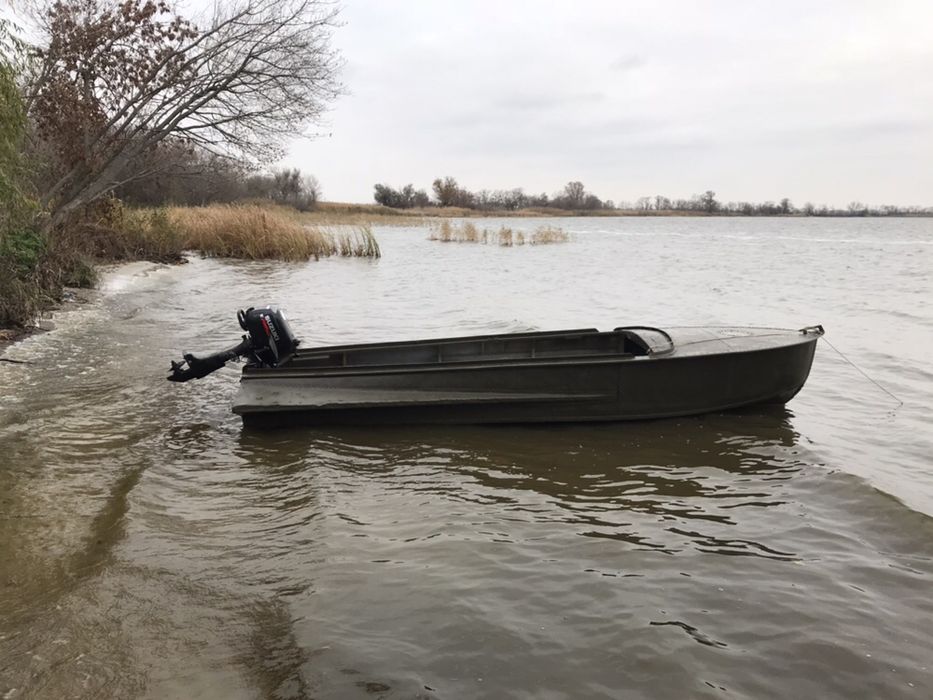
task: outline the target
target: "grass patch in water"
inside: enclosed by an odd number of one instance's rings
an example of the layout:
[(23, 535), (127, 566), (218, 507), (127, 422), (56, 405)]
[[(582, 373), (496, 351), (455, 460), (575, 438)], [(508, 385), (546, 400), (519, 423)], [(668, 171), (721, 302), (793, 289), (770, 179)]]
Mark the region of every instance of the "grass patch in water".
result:
[(569, 236), (561, 227), (547, 225), (540, 226), (532, 233), (530, 243), (533, 245), (560, 243), (569, 241)]
[(432, 225), (429, 240), (444, 242), (495, 244), (504, 247), (509, 247), (527, 245), (541, 245), (565, 242), (569, 241), (569, 235), (560, 227), (545, 225), (540, 226), (531, 232), (518, 231), (502, 225), (498, 230), (478, 229), (472, 221), (465, 221), (458, 224), (445, 219), (438, 224)]
[(193, 250), (210, 257), (268, 260), (300, 261), (332, 256), (379, 258), (379, 245), (368, 223), (324, 227), (305, 224), (299, 214), (286, 207), (250, 204), (213, 204), (205, 207), (170, 207), (166, 209), (141, 209), (128, 211), (115, 237), (143, 243), (137, 247), (139, 253), (150, 252), (137, 257), (158, 260), (173, 256), (180, 257), (183, 250)]
[(183, 248), (197, 251), (207, 256), (249, 259), (277, 259), (287, 261), (305, 260), (334, 254), (336, 245), (318, 232), (306, 229), (291, 218), (272, 208), (249, 205), (211, 205), (202, 207), (172, 207), (169, 211), (169, 220), (183, 238)]

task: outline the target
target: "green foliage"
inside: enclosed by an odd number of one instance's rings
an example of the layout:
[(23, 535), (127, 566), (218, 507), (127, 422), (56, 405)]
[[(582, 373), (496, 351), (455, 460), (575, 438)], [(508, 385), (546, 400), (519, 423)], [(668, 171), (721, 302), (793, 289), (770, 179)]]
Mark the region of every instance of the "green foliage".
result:
[(25, 120), (24, 109), (11, 67), (0, 59), (0, 202), (8, 203), (19, 194), (17, 179), (20, 173), (19, 155)]
[(23, 192), (24, 172), (22, 160), (22, 149), (26, 126), (26, 111), (17, 79), (22, 67), (23, 45), (16, 37), (9, 22), (0, 18), (0, 237), (4, 229), (22, 222), (30, 213), (33, 204)]
[(46, 249), (44, 239), (36, 232), (30, 229), (6, 230), (0, 238), (0, 257), (3, 261), (6, 272), (13, 274), (19, 277), (25, 277), (33, 273), (38, 266)]
[(49, 295), (49, 282), (55, 275), (46, 275), (43, 266), (48, 253), (45, 241), (32, 225), (36, 211), (35, 202), (24, 193), (25, 171), (23, 166), (22, 149), (26, 126), (26, 113), (17, 79), (21, 64), (19, 58), (23, 52), (23, 45), (16, 37), (10, 22), (0, 19), (0, 325), (20, 325), (29, 321), (36, 313), (40, 305)]

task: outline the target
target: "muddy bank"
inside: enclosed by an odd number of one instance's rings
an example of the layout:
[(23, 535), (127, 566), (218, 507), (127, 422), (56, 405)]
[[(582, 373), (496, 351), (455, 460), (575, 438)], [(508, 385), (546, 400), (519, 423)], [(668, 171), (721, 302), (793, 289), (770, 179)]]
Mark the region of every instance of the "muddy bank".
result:
[(54, 330), (56, 326), (56, 317), (79, 308), (93, 299), (99, 292), (93, 289), (66, 287), (63, 292), (61, 299), (52, 307), (43, 312), (42, 316), (34, 321), (33, 325), (22, 327), (16, 327), (0, 328), (0, 362), (17, 362), (3, 356), (5, 351), (12, 345), (28, 337)]

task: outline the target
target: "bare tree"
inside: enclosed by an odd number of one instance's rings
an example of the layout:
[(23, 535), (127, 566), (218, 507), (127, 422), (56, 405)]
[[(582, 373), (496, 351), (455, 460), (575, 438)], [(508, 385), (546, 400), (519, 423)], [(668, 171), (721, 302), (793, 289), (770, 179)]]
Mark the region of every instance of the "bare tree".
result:
[(153, 206), (167, 203), (203, 205), (212, 202), (229, 202), (247, 196), (271, 198), (271, 191), (257, 191), (247, 186), (257, 178), (272, 180), (271, 176), (250, 175), (241, 163), (175, 142), (163, 142), (159, 147), (141, 155), (133, 164), (133, 169), (140, 172), (153, 174), (132, 180), (115, 189), (113, 194), (118, 198), (131, 204)]
[(412, 203), (414, 207), (423, 208), (430, 206), (431, 202), (430, 197), (424, 189), (414, 190), (414, 193)]
[(309, 209), (314, 208), (321, 199), (322, 189), (319, 180), (313, 175), (306, 175), (302, 177), (302, 191), (304, 198), (303, 206)]
[(300, 192), (302, 183), (300, 169), (285, 169), (273, 170), (272, 174), (275, 194), (274, 199), (279, 202), (284, 203), (292, 202), (296, 200)]
[(374, 187), (374, 198), (376, 202), (388, 207), (405, 209), (416, 207), (427, 207), (430, 203), (430, 199), (425, 190), (416, 190), (413, 185), (410, 183), (397, 190), (385, 184), (376, 184)]
[(564, 187), (564, 197), (569, 207), (575, 209), (582, 208), (585, 200), (586, 192), (583, 183), (579, 181), (571, 181)]
[(327, 104), (342, 91), (336, 75), (341, 61), (329, 42), (338, 9), (323, 0), (236, 0), (217, 4), (202, 27), (175, 14), (163, 0), (74, 0), (68, 3), (47, 1), (38, 17), (46, 39), (38, 53), (41, 66), (30, 86), (26, 104), (42, 138), (51, 144), (54, 176), (42, 193), (41, 204), (52, 214), (44, 226), (52, 228), (76, 208), (129, 181), (150, 174), (133, 167), (149, 151), (168, 141), (199, 147), (224, 157), (260, 164), (281, 155), (281, 143), (320, 118)]
[(440, 178), (433, 180), (432, 187), (434, 194), (439, 206), (445, 207), (454, 206), (458, 204), (460, 189), (456, 179), (450, 176), (444, 178)]
[(864, 204), (858, 201), (853, 201), (848, 204), (847, 208), (849, 215), (854, 216), (866, 216), (868, 213), (868, 207)]

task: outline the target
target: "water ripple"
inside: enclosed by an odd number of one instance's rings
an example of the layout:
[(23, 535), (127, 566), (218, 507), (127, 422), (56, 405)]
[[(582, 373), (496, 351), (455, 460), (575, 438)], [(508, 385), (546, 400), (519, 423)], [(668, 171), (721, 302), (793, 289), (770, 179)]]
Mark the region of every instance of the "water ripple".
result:
[[(568, 245), (530, 250), (437, 246), (417, 227), (378, 231), (385, 256), (373, 265), (331, 260), (301, 266), (194, 259), (187, 266), (115, 269), (100, 296), (59, 322), (58, 329), (12, 347), (11, 356), (34, 364), (0, 366), (0, 695), (24, 687), (35, 696), (262, 697), (768, 697), (780, 693), (805, 697), (912, 697), (932, 686), (929, 582), (933, 576), (933, 450), (929, 223), (912, 221), (571, 220), (558, 222), (575, 235)], [(269, 434), (245, 431), (228, 411), (238, 378), (232, 369), (181, 387), (163, 381), (167, 358), (236, 341), (235, 308), (270, 302), (282, 304), (308, 344), (635, 323), (799, 326), (820, 319), (846, 354), (906, 402), (893, 413), (878, 390), (821, 345), (809, 384), (787, 409), (608, 426), (288, 430)]]

